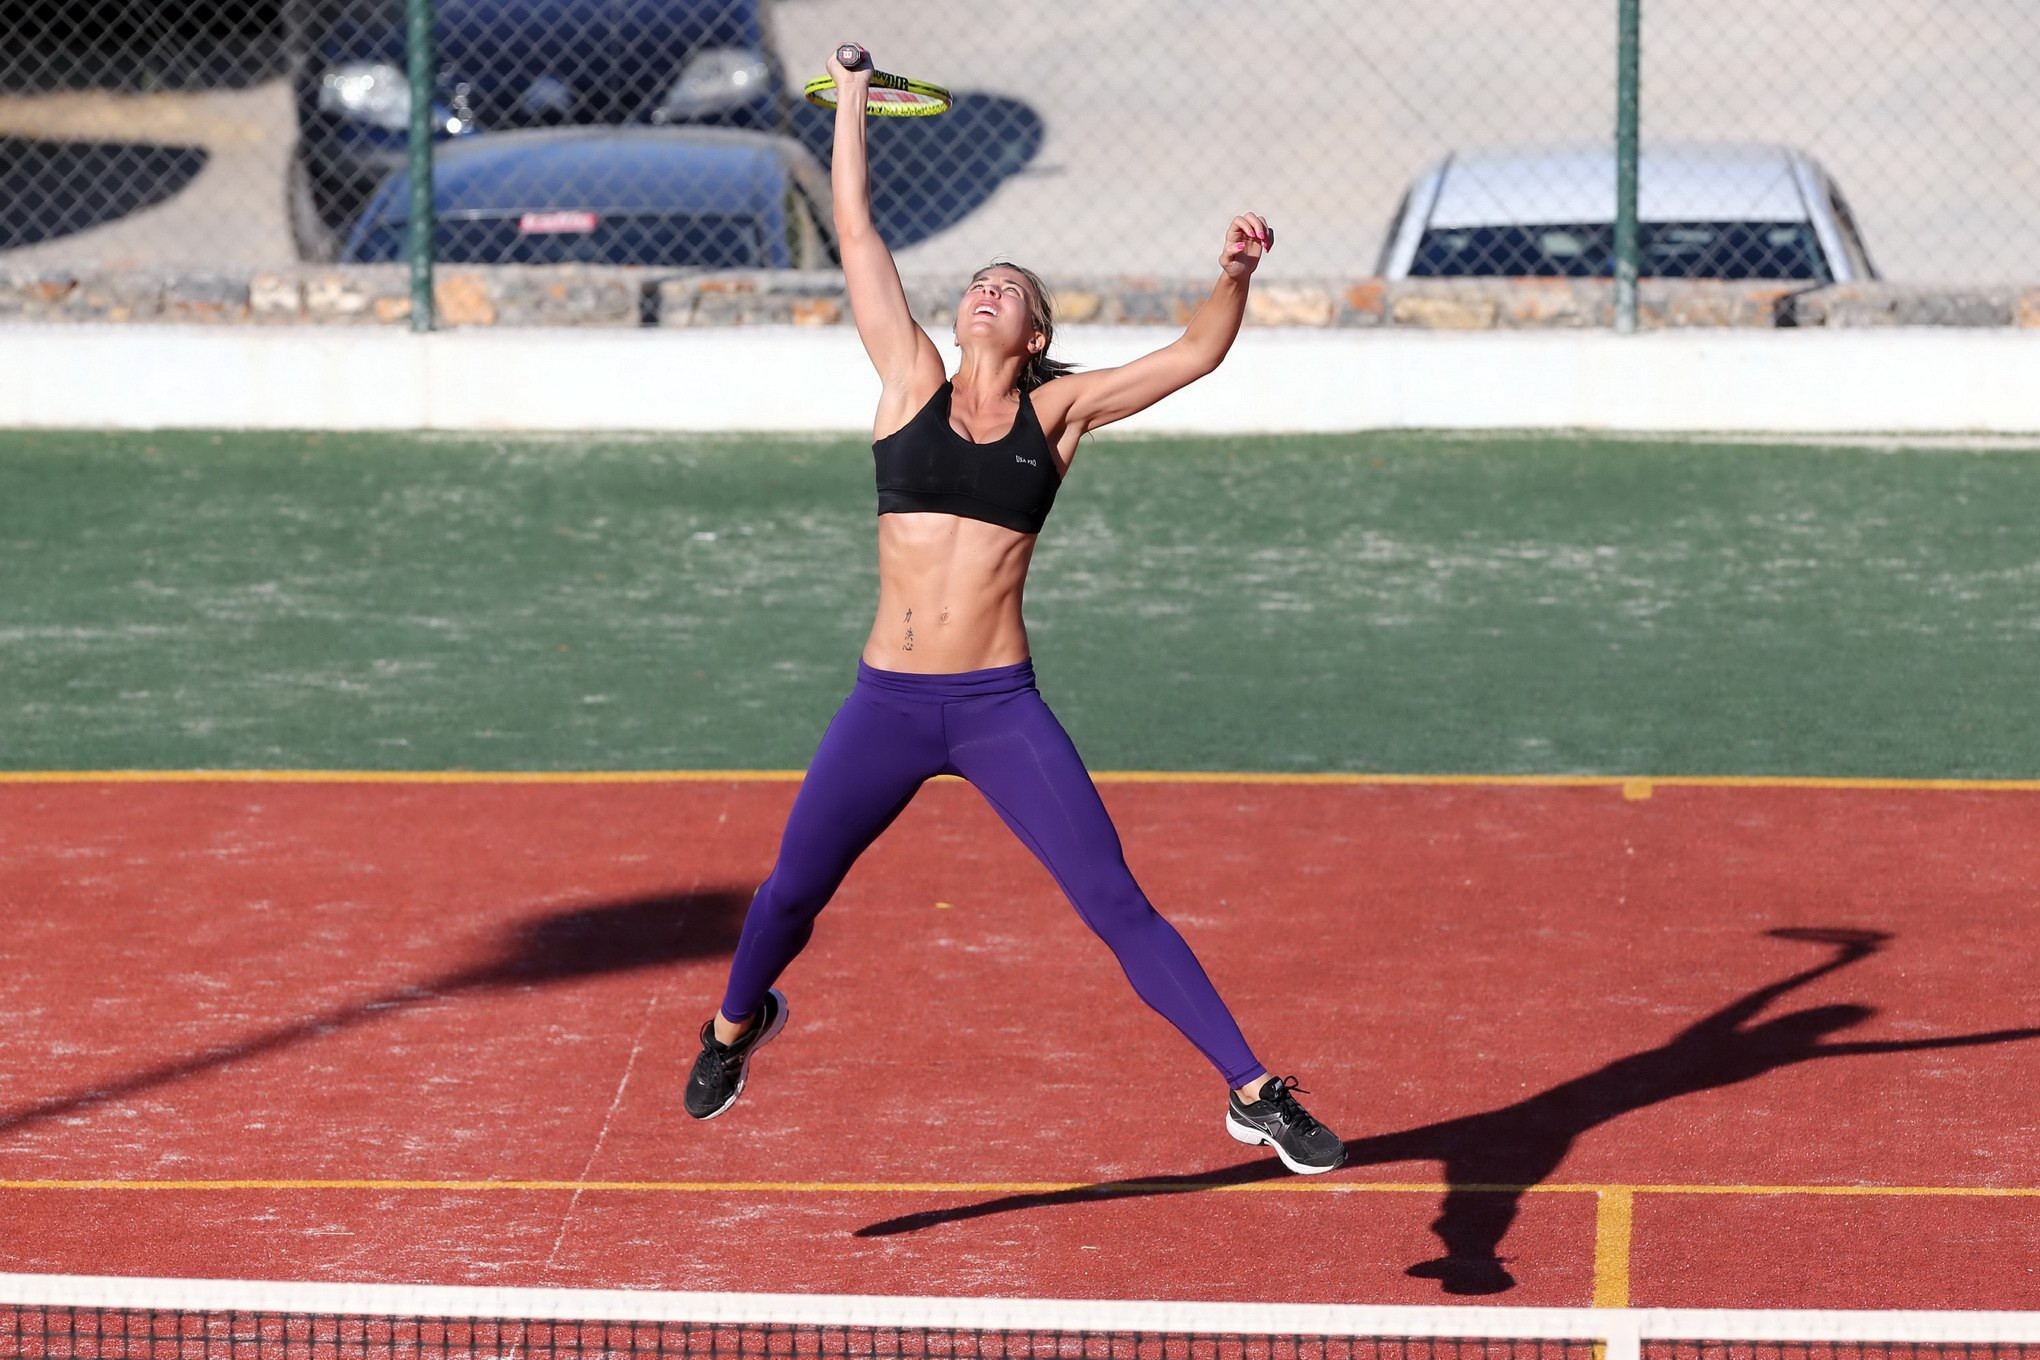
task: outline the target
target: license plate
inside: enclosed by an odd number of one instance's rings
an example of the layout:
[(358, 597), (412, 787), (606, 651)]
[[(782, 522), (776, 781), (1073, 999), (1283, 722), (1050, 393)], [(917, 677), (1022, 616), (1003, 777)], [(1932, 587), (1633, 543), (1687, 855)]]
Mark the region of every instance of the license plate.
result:
[(591, 233), (597, 228), (599, 221), (597, 213), (584, 211), (527, 212), (519, 218), (518, 227), (520, 234)]

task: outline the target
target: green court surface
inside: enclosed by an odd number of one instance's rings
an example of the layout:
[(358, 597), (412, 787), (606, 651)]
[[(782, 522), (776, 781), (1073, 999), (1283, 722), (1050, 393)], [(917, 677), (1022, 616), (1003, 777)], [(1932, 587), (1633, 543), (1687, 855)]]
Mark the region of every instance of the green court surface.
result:
[[(1096, 769), (1797, 775), (2013, 778), (2040, 776), (2040, 457), (2035, 451), (1375, 434), (1298, 439), (1107, 439), (1085, 448), (1042, 539), (1027, 603), (1042, 688)], [(534, 770), (800, 768), (850, 682), (875, 595), (869, 447), (858, 439), (0, 434), (0, 769), (245, 768)]]

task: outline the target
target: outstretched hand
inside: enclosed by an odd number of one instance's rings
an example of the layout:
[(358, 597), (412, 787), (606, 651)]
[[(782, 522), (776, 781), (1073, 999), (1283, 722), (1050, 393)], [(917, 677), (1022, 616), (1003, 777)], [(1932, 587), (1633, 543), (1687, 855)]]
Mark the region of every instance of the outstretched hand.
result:
[(1227, 276), (1238, 279), (1249, 276), (1263, 257), (1273, 246), (1273, 230), (1259, 214), (1245, 213), (1235, 217), (1229, 225), (1221, 257), (1221, 266)]
[[(869, 89), (874, 65), (868, 53), (860, 48), (864, 55), (855, 69), (846, 67), (839, 58), (840, 48), (832, 49), (827, 60), (827, 72), (832, 77), (839, 92), (864, 91)], [(856, 44), (843, 44), (842, 47), (852, 47)]]

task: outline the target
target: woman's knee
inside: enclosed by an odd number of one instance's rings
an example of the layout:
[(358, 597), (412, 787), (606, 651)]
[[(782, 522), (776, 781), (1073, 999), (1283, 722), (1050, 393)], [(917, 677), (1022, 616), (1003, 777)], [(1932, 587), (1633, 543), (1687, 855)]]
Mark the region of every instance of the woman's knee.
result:
[(817, 917), (832, 895), (835, 885), (810, 874), (790, 873), (782, 866), (775, 869), (755, 893), (749, 909), (750, 915), (763, 923), (798, 925), (810, 923)]
[(1161, 918), (1132, 877), (1114, 876), (1090, 883), (1067, 884), (1071, 899), (1082, 918), (1091, 929), (1109, 942), (1116, 937), (1139, 934), (1153, 929)]

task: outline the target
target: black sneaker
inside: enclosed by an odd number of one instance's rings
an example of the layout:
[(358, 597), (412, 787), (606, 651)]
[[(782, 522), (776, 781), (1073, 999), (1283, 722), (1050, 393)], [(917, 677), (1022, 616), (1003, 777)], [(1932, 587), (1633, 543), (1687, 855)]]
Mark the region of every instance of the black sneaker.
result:
[(715, 1040), (713, 1019), (705, 1023), (701, 1034), (702, 1049), (694, 1065), (685, 1089), (684, 1106), (688, 1114), (697, 1119), (711, 1119), (728, 1110), (743, 1092), (749, 1062), (754, 1053), (782, 1030), (788, 1014), (786, 999), (779, 990), (771, 988), (749, 1031), (727, 1047)]
[(1336, 1134), (1308, 1113), (1295, 1098), (1296, 1077), (1269, 1079), (1257, 1101), (1243, 1102), (1235, 1091), (1230, 1094), (1225, 1129), (1235, 1140), (1250, 1145), (1270, 1144), (1283, 1164), (1298, 1174), (1318, 1174), (1334, 1170), (1346, 1162), (1346, 1146)]

